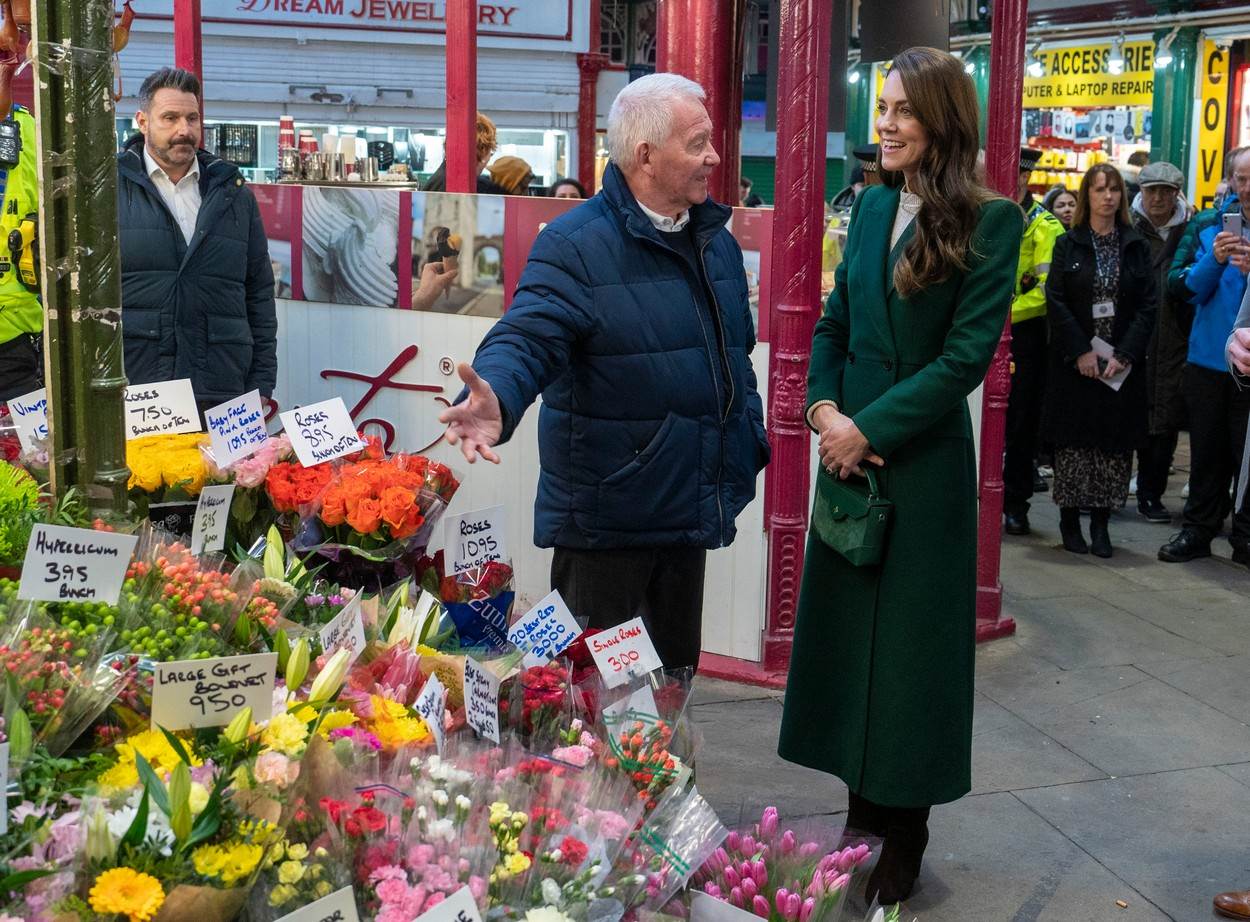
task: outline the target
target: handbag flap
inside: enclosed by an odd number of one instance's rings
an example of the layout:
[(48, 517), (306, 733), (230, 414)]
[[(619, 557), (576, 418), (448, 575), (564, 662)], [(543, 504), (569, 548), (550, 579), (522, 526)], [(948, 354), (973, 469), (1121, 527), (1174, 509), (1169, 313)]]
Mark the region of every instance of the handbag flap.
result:
[(871, 504), (867, 482), (859, 478), (848, 479), (844, 481), (822, 469), (819, 473), (817, 487), (817, 508), (823, 506), (825, 511), (835, 520), (846, 518), (859, 519), (867, 515)]

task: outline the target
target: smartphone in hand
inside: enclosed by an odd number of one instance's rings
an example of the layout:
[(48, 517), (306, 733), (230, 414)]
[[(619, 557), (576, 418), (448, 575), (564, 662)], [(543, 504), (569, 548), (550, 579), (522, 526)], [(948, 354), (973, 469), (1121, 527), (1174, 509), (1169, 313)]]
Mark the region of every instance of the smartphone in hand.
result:
[(1240, 237), (1243, 231), (1243, 217), (1241, 211), (1230, 213), (1226, 213), (1222, 215), (1222, 231), (1233, 234)]

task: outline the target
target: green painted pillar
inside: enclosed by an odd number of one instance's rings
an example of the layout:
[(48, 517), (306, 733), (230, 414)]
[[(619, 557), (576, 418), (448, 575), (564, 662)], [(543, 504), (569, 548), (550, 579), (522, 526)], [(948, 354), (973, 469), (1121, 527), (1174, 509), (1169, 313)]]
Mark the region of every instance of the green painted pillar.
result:
[[(1198, 28), (1186, 27), (1179, 31), (1170, 48), (1173, 58), (1172, 64), (1155, 70), (1150, 154), (1152, 162), (1165, 161), (1172, 163), (1184, 172), (1189, 169), (1195, 83), (1198, 66)], [(1171, 30), (1160, 30), (1153, 35), (1157, 43)], [(1192, 183), (1193, 177), (1186, 177)]]
[(870, 64), (856, 64), (848, 74), (852, 72), (859, 74), (859, 79), (853, 83), (847, 78), (846, 88), (848, 94), (846, 116), (845, 139), (846, 156), (843, 164), (842, 182), (830, 190), (830, 196), (849, 183), (850, 172), (856, 162), (852, 152), (856, 147), (869, 143), (870, 133), (869, 127), (870, 115), (874, 101), (872, 97), (872, 68)]
[(72, 485), (80, 488), (95, 511), (124, 512), (127, 504), (123, 397), (124, 379), (117, 215), (117, 178), (112, 63), (114, 0), (43, 0), (32, 5), (34, 42), (39, 51), (35, 83), (39, 157), (41, 280), (45, 311), (45, 353), (49, 425), (53, 451), (50, 468), (51, 488), (59, 499)]
[(987, 122), (989, 103), (989, 74), (990, 70), (989, 45), (977, 45), (970, 49), (963, 57), (966, 71), (970, 65), (973, 69), (971, 73), (976, 90), (979, 114), (979, 130), (980, 144), (984, 148), (986, 144), (987, 132)]

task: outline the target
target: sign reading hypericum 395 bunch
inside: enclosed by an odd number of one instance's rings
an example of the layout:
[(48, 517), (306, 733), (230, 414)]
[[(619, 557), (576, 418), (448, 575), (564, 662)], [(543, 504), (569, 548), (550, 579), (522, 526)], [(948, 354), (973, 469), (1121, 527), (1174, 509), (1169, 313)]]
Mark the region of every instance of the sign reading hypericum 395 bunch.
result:
[(1108, 42), (1099, 44), (1041, 48), (1035, 55), (1045, 69), (1043, 75), (1036, 77), (1026, 71), (1023, 93), (1023, 108), (1135, 106), (1149, 106), (1153, 103), (1154, 59), (1154, 41), (1149, 41), (1124, 42), (1121, 52), (1123, 63), (1122, 73), (1114, 74), (1112, 65), (1114, 43)]

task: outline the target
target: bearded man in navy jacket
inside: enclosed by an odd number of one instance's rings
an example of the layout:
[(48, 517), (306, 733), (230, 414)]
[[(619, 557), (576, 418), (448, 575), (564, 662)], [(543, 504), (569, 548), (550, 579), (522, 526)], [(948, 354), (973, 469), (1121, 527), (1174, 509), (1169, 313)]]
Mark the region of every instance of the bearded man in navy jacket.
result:
[(551, 579), (574, 613), (589, 618), (592, 627), (608, 627), (641, 615), (666, 667), (698, 665), (706, 550), (728, 545), (735, 536), (735, 518), (753, 498), (757, 474), (770, 459), (761, 401), (750, 359), (755, 340), (741, 250), (726, 226), (732, 211), (708, 197), (708, 176), (718, 163), (701, 86), (676, 74), (651, 74), (628, 85), (612, 104), (608, 128), (609, 162), (601, 193), (549, 224), (537, 238), (510, 309), (481, 342), (472, 364), (459, 367), (467, 396), (440, 416), (467, 459), (499, 462), (494, 448), (509, 439), (527, 408), (542, 394), (539, 427), (541, 471), (535, 509), (535, 542), (555, 549)]

